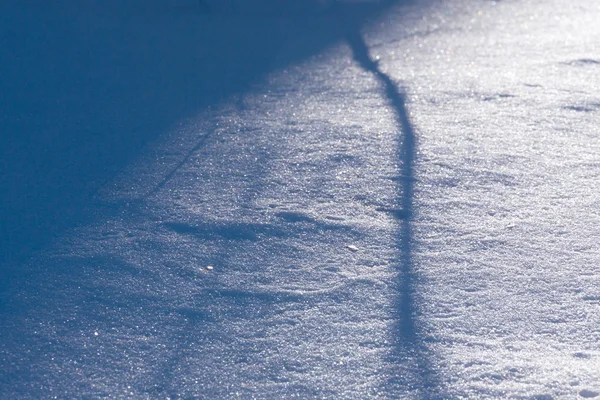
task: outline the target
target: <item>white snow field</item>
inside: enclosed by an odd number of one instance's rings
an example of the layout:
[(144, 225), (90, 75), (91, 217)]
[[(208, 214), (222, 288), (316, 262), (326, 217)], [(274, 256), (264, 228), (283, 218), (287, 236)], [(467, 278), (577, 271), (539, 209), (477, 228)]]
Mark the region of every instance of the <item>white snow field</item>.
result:
[[(222, 54), (223, 60), (198, 62), (204, 75), (215, 69), (215, 79), (226, 83), (262, 63), (250, 77), (205, 102), (195, 102), (193, 86), (179, 99), (177, 81), (143, 113), (144, 99), (120, 100), (117, 115), (150, 118), (173, 104), (185, 105), (185, 113), (168, 112), (169, 120), (156, 135), (101, 184), (90, 184), (95, 194), (80, 206), (74, 221), (28, 254), (0, 296), (0, 398), (267, 399), (559, 399), (600, 398), (600, 4), (593, 0), (465, 0), (404, 4), (356, 2), (291, 7), (264, 14), (231, 0), (223, 3), (207, 1), (207, 11), (195, 12), (192, 2), (171, 6), (152, 5), (137, 14), (132, 5), (115, 24), (127, 24), (132, 35), (158, 23), (185, 35), (226, 31), (242, 24), (265, 27), (261, 38), (305, 32), (276, 49), (276, 54), (249, 39), (242, 57)], [(195, 48), (172, 44), (174, 54), (188, 51), (178, 59), (152, 58), (148, 81), (185, 70), (182, 79), (196, 82), (193, 70), (177, 66), (194, 58)], [(130, 129), (155, 129), (146, 122), (94, 126), (123, 135)], [(131, 49), (131, 57), (152, 53), (148, 50)], [(124, 46), (115, 57), (125, 61), (128, 51)], [(62, 12), (58, 6), (45, 11), (47, 16)], [(76, 9), (63, 12), (82, 18)], [(215, 54), (234, 51), (222, 46)], [(160, 32), (150, 39), (160, 43)]]

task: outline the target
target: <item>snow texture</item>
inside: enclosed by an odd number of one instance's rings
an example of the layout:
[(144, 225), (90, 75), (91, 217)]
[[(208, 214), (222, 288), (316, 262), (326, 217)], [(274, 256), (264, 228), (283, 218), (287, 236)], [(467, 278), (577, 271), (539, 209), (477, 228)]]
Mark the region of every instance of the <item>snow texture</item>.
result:
[(600, 234), (600, 97), (600, 7), (593, 1), (455, 0), (404, 3), (391, 1), (131, 1), (4, 1), (0, 6), (0, 174), (0, 398), (230, 398), (409, 399), (488, 398), (547, 399), (600, 397), (600, 251), (596, 242)]

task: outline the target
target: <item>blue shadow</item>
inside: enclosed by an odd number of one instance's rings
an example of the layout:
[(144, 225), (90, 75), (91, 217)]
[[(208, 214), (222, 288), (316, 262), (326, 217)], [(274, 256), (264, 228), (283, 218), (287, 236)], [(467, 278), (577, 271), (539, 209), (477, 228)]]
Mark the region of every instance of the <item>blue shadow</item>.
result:
[(127, 2), (90, 0), (79, 2), (60, 0), (51, 2), (6, 0), (0, 7), (0, 294), (19, 273), (19, 267), (31, 254), (67, 228), (86, 223), (96, 217), (86, 212), (96, 192), (137, 156), (142, 147), (173, 127), (179, 121), (235, 95), (243, 96), (266, 74), (316, 54), (345, 37), (332, 9), (341, 8), (361, 24), (385, 11), (390, 3), (350, 3), (332, 8), (317, 0), (258, 0), (251, 2), (240, 0), (205, 1), (203, 6), (196, 0), (169, 1), (133, 0)]
[(394, 113), (399, 134), (397, 152), (399, 159), (398, 197), (395, 202), (399, 207), (385, 210), (398, 220), (398, 225), (396, 237), (398, 254), (396, 262), (398, 277), (396, 284), (397, 295), (395, 307), (394, 351), (390, 358), (391, 363), (397, 366), (397, 370), (384, 382), (383, 391), (391, 398), (399, 397), (401, 394), (412, 393), (423, 399), (439, 399), (448, 398), (443, 392), (436, 370), (433, 365), (424, 341), (422, 322), (418, 317), (418, 306), (415, 301), (417, 276), (414, 268), (413, 253), (414, 239), (412, 229), (414, 214), (414, 167), (417, 150), (417, 137), (406, 106), (407, 98), (405, 90), (380, 69), (379, 63), (371, 58), (368, 47), (361, 34), (361, 24), (347, 15), (345, 19), (347, 41), (352, 50), (354, 59), (364, 71), (371, 73), (379, 82), (383, 93)]

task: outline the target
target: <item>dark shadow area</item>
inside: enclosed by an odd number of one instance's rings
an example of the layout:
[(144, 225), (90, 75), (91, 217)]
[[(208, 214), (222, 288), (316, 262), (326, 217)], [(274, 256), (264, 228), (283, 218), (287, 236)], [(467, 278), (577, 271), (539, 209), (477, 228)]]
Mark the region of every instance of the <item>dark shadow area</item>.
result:
[[(85, 211), (97, 190), (136, 157), (142, 147), (170, 129), (179, 121), (234, 95), (243, 95), (266, 74), (315, 54), (345, 37), (330, 6), (318, 0), (290, 1), (260, 0), (249, 2), (241, 0), (206, 1), (202, 8), (196, 0), (128, 2), (89, 0), (79, 2), (60, 0), (51, 2), (7, 0), (0, 5), (0, 290), (6, 289), (10, 277), (19, 272), (18, 266), (36, 250), (67, 228), (90, 220)], [(350, 16), (359, 25), (385, 11), (393, 1), (367, 3), (339, 2), (335, 8)]]
[[(47, 398), (50, 391), (55, 398), (69, 398), (75, 396), (85, 398), (104, 398), (112, 396), (103, 384), (92, 388), (83, 380), (73, 379), (71, 375), (78, 365), (85, 365), (86, 372), (100, 374), (110, 383), (112, 367), (127, 377), (127, 369), (123, 367), (124, 360), (131, 358), (150, 365), (157, 363), (149, 349), (156, 346), (156, 341), (167, 343), (175, 349), (185, 341), (184, 337), (179, 338), (180, 332), (187, 332), (186, 327), (195, 327), (212, 321), (210, 312), (205, 309), (195, 309), (182, 305), (174, 305), (170, 293), (148, 290), (145, 283), (163, 278), (117, 257), (81, 257), (48, 265), (44, 275), (49, 280), (34, 283), (34, 288), (41, 297), (58, 301), (62, 307), (57, 307), (54, 302), (35, 305), (45, 318), (43, 324), (35, 324), (25, 318), (14, 325), (3, 327), (8, 334), (4, 336), (0, 348), (1, 352), (3, 371), (0, 375), (0, 391), (4, 398)], [(65, 363), (59, 366), (48, 361), (48, 354), (65, 359), (77, 360), (76, 364)], [(88, 346), (90, 338), (101, 341), (102, 355)], [(181, 281), (189, 277), (174, 275), (167, 284), (183, 286)], [(142, 386), (141, 391), (151, 388), (156, 382), (147, 383), (141, 378), (134, 383)], [(114, 347), (115, 342), (127, 342), (128, 346), (117, 353)], [(27, 297), (19, 300), (24, 310), (32, 306)], [(152, 338), (152, 342), (136, 341), (140, 336)], [(158, 331), (147, 321), (153, 321), (162, 328)], [(71, 268), (74, 260), (80, 268)], [(45, 330), (44, 325), (55, 327)]]
[(395, 114), (400, 135), (398, 142), (400, 190), (397, 202), (399, 209), (385, 209), (399, 221), (397, 237), (399, 278), (397, 285), (399, 295), (395, 309), (397, 313), (396, 340), (396, 352), (393, 356), (393, 362), (403, 364), (407, 363), (411, 366), (409, 376), (399, 373), (386, 382), (386, 390), (392, 393), (411, 391), (419, 393), (421, 398), (448, 398), (442, 395), (436, 372), (432, 365), (423, 342), (423, 336), (417, 320), (417, 308), (415, 304), (415, 275), (413, 257), (413, 235), (412, 231), (414, 186), (414, 167), (416, 151), (416, 135), (410, 120), (406, 106), (406, 93), (388, 75), (381, 71), (378, 62), (372, 59), (367, 46), (360, 32), (361, 25), (350, 17), (345, 17), (346, 37), (352, 50), (354, 59), (364, 70), (374, 75), (381, 85), (387, 99)]

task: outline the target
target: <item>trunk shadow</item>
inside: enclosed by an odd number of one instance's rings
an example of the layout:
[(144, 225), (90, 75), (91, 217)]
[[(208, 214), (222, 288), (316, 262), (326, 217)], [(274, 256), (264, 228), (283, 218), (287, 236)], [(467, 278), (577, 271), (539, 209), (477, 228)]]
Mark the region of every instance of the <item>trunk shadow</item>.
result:
[(347, 41), (352, 50), (354, 59), (364, 71), (371, 73), (379, 81), (383, 92), (394, 112), (399, 133), (397, 153), (399, 157), (399, 195), (395, 203), (401, 207), (391, 213), (398, 219), (397, 244), (398, 254), (396, 265), (398, 272), (398, 281), (395, 286), (398, 294), (395, 306), (394, 351), (390, 360), (397, 368), (394, 374), (383, 383), (383, 391), (391, 397), (395, 397), (407, 391), (418, 394), (419, 398), (447, 398), (443, 393), (438, 377), (425, 344), (422, 327), (423, 323), (418, 317), (418, 306), (415, 302), (416, 291), (415, 286), (417, 278), (414, 266), (413, 251), (414, 181), (414, 167), (417, 150), (417, 137), (406, 107), (406, 94), (403, 88), (395, 83), (386, 73), (382, 72), (377, 61), (371, 58), (368, 47), (361, 35), (360, 26), (355, 20), (345, 18)]

